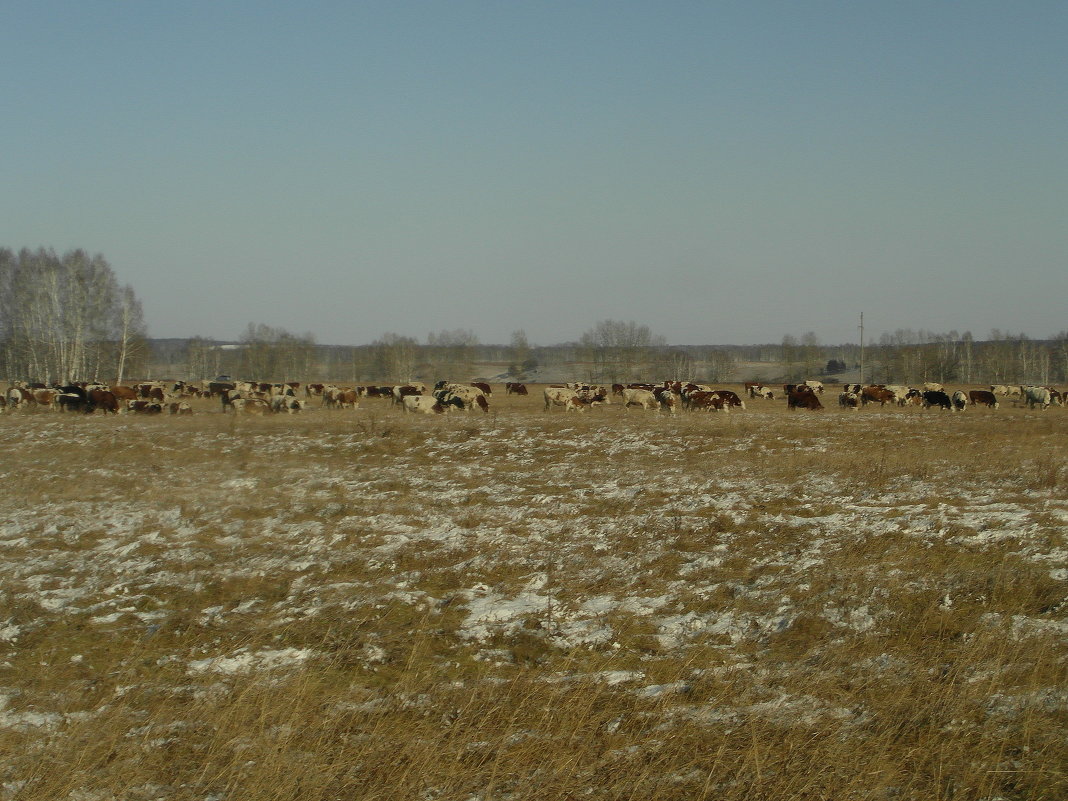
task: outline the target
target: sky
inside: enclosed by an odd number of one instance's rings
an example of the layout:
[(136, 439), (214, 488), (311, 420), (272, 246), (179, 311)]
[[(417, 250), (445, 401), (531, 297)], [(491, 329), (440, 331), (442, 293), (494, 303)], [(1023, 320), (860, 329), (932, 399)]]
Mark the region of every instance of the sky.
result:
[(771, 2), (404, 2), (218, 2), (145, 3), (43, 0), (2, 6), (0, 247), (100, 252), (142, 301), (150, 336), (237, 339), (252, 321), (311, 335), (324, 344), (365, 344), (389, 332), (425, 340), (428, 333), (463, 328), (485, 343), (507, 343), (516, 329), (541, 346), (576, 340), (599, 320), (636, 321), (673, 344), (765, 343), (811, 331), (825, 344), (856, 342), (861, 311), (868, 339), (901, 328), (987, 333), (994, 328), (1045, 338), (1068, 327), (1068, 2)]

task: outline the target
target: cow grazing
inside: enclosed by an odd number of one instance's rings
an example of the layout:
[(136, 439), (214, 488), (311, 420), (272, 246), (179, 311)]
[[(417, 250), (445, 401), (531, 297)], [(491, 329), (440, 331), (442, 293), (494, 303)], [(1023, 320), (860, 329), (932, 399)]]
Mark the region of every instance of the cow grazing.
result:
[(702, 391), (701, 390), (688, 392), (684, 398), (684, 405), (687, 409), (692, 410), (715, 411), (713, 412), (723, 411), (728, 412), (729, 408), (723, 397), (710, 391)]
[(926, 409), (936, 406), (942, 409), (953, 410), (953, 404), (949, 396), (944, 391), (936, 390), (927, 390), (922, 392), (923, 402), (923, 407)]
[(933, 382), (924, 382), (921, 389), (925, 392), (929, 391), (940, 392), (945, 392), (944, 387), (941, 383)]
[(996, 396), (993, 392), (982, 390), (974, 390), (969, 392), (969, 400), (971, 404), (976, 406), (983, 405), (995, 409), (999, 408), (999, 403)]
[(668, 413), (674, 415), (681, 399), (679, 395), (671, 388), (667, 387), (660, 387), (653, 391), (654, 395), (659, 405), (660, 409), (666, 409)]
[(734, 391), (720, 389), (718, 390), (712, 390), (712, 394), (723, 399), (726, 406), (744, 410), (746, 408), (744, 402)]
[(897, 403), (897, 397), (893, 392), (883, 387), (872, 385), (864, 387), (861, 391), (860, 398), (863, 406), (872, 403), (879, 403), (882, 407), (887, 403)]
[(480, 390), (487, 396), (492, 394), (491, 388), (489, 384), (485, 382), (473, 382), (469, 385)]
[(288, 395), (280, 394), (272, 397), (270, 401), (270, 408), (273, 413), (296, 413), (302, 411), (305, 407), (307, 401)]
[(480, 389), (470, 386), (439, 381), (433, 394), (441, 403), (471, 412), (476, 407), (482, 409), (483, 412), (488, 412), (489, 405), (485, 395)]
[(238, 397), (231, 400), (231, 407), (236, 414), (243, 414), (259, 416), (269, 413), (270, 407), (267, 401), (261, 398), (254, 398)]
[(163, 405), (157, 401), (148, 399), (135, 399), (126, 401), (126, 406), (127, 412), (138, 414), (160, 414), (163, 410)]
[(101, 410), (106, 414), (118, 414), (122, 406), (119, 400), (111, 390), (99, 389), (94, 389), (87, 392), (88, 398), (88, 403), (85, 410), (88, 414), (97, 410)]
[(957, 390), (952, 394), (951, 399), (954, 411), (962, 412), (966, 410), (969, 400), (967, 395), (961, 390)]
[(401, 400), (401, 405), (403, 412), (408, 413), (435, 414), (441, 414), (445, 412), (447, 407), (441, 403), (438, 399), (431, 395), (406, 395)]
[(841, 392), (838, 398), (839, 405), (844, 408), (848, 408), (856, 411), (861, 404), (859, 394), (851, 391)]
[(565, 411), (583, 411), (588, 405), (581, 400), (576, 391), (565, 387), (554, 387), (550, 386), (545, 388), (543, 392), (544, 404), (544, 411), (550, 411), (557, 406), (563, 407)]
[(1034, 409), (1037, 405), (1043, 410), (1047, 409), (1052, 403), (1052, 396), (1050, 391), (1047, 387), (1031, 386), (1021, 387), (1023, 400), (1027, 405), (1029, 409)]
[(623, 393), (623, 407), (625, 411), (632, 405), (638, 406), (645, 410), (659, 411), (660, 404), (652, 390), (640, 388), (626, 388)]
[(180, 415), (184, 416), (193, 414), (193, 410), (188, 402), (184, 401), (168, 402), (167, 407), (171, 415)]
[(510, 382), (506, 384), (506, 394), (528, 395), (528, 391), (526, 385), (522, 383)]
[(29, 388), (25, 387), (14, 386), (9, 389), (6, 395), (8, 408), (15, 410), (28, 408), (36, 405), (33, 395), (33, 390)]

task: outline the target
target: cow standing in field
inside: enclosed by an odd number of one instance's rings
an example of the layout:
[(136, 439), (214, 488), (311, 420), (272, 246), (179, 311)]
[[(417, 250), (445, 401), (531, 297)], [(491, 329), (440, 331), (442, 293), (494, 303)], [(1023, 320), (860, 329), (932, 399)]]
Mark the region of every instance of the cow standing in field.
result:
[(954, 410), (953, 404), (951, 399), (944, 391), (934, 390), (928, 390), (923, 392), (923, 405), (926, 410), (935, 406), (945, 410)]
[(969, 399), (972, 405), (977, 406), (983, 405), (995, 409), (999, 408), (999, 403), (995, 394), (989, 391), (981, 390), (974, 390), (969, 392)]
[(639, 388), (629, 388), (624, 390), (623, 395), (623, 407), (626, 412), (632, 404), (646, 410), (659, 411), (659, 402), (652, 390)]
[(528, 391), (526, 385), (522, 383), (510, 382), (506, 384), (506, 394), (511, 395), (511, 394), (522, 395), (528, 395)]
[(952, 406), (954, 411), (962, 412), (966, 410), (969, 400), (968, 396), (961, 390), (956, 390), (951, 397)]
[(1052, 396), (1050, 391), (1047, 387), (1030, 386), (1022, 387), (1022, 396), (1029, 409), (1034, 409), (1037, 405), (1043, 410), (1047, 409), (1052, 403)]

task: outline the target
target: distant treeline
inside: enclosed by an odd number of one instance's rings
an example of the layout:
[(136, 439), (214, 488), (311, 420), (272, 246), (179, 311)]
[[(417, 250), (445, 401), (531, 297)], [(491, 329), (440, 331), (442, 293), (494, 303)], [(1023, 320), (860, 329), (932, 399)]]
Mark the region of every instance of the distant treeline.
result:
[(942, 382), (1058, 384), (1068, 382), (1068, 331), (1046, 341), (995, 331), (988, 340), (976, 340), (969, 334), (898, 331), (863, 349), (857, 344), (823, 345), (810, 333), (797, 338), (787, 335), (782, 342), (751, 345), (668, 345), (638, 330), (636, 339), (585, 336), (582, 341), (541, 346), (530, 344), (519, 331), (509, 344), (481, 344), (471, 332), (443, 332), (422, 343), (411, 337), (388, 334), (370, 344), (350, 346), (316, 344), (310, 335), (296, 336), (279, 329), (252, 325), (240, 341), (215, 341), (202, 338), (150, 340), (152, 369), (157, 375), (194, 380), (222, 374), (267, 380), (343, 380), (355, 383), (508, 376), (509, 380), (536, 380), (540, 376), (599, 381), (650, 379), (741, 381), (750, 379), (792, 381), (806, 376), (858, 381), (863, 358), (863, 380), (886, 383)]

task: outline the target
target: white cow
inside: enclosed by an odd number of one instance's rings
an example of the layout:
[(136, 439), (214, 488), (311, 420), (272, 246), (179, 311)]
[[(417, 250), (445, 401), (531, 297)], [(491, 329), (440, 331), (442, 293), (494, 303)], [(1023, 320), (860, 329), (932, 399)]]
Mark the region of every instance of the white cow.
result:
[(821, 381), (813, 380), (805, 380), (803, 383), (804, 386), (807, 386), (812, 389), (815, 393), (819, 394), (823, 394), (824, 390), (824, 386)]
[(922, 386), (923, 391), (945, 391), (944, 387), (941, 383), (933, 382), (924, 382)]
[(660, 405), (656, 397), (652, 391), (641, 389), (628, 389), (623, 390), (623, 404), (624, 410), (628, 410), (631, 405), (637, 405), (646, 410), (658, 411)]
[(402, 410), (406, 413), (437, 414), (444, 413), (447, 408), (440, 403), (433, 395), (406, 395), (401, 400)]
[(1038, 404), (1043, 410), (1047, 409), (1050, 405), (1052, 401), (1051, 391), (1046, 387), (1032, 386), (1021, 387), (1024, 400), (1029, 408), (1033, 409)]
[(966, 410), (969, 400), (968, 396), (963, 390), (957, 390), (952, 394), (951, 399), (954, 411), (958, 411), (962, 412)]

